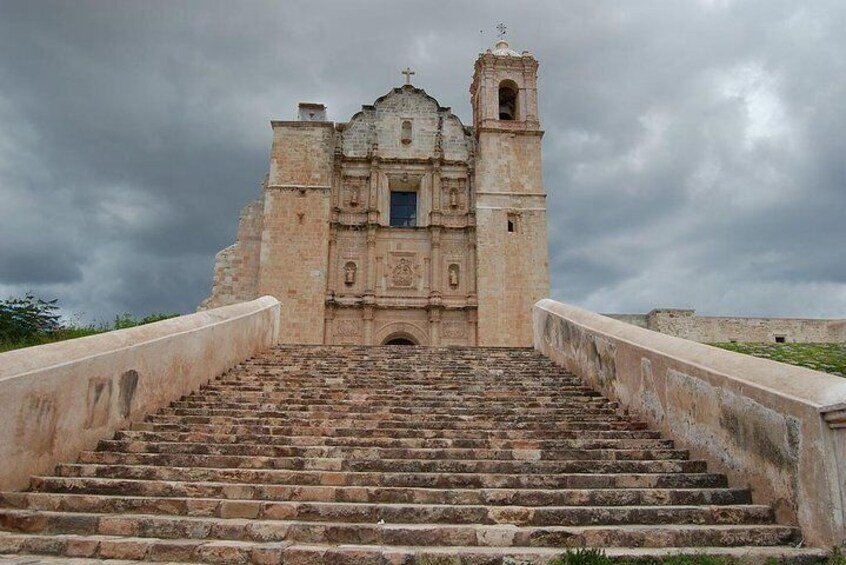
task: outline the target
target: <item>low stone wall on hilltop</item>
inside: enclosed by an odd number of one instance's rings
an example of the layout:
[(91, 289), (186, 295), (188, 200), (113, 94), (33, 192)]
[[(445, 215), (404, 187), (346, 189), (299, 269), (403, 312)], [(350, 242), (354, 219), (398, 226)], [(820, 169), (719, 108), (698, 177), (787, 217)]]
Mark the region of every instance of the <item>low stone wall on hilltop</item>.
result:
[(774, 505), (779, 522), (799, 524), (808, 543), (822, 548), (846, 543), (846, 379), (740, 354), (651, 331), (548, 299), (538, 302), (533, 309), (534, 347), (606, 395), (620, 402), (623, 408), (672, 439), (694, 456), (704, 459), (717, 471), (728, 475), (733, 485), (749, 485), (757, 502)]
[(47, 472), (58, 462), (74, 460), (81, 451), (94, 448), (99, 440), (180, 398), (239, 363), (279, 342), (280, 304), (276, 299), (266, 296), (255, 300), (127, 329), (9, 352), (0, 354), (0, 491), (25, 488), (31, 475)]
[(646, 314), (604, 314), (608, 317), (658, 332), (702, 343), (744, 342), (755, 343), (846, 343), (846, 320), (836, 319), (705, 316), (697, 316), (692, 309), (656, 308)]

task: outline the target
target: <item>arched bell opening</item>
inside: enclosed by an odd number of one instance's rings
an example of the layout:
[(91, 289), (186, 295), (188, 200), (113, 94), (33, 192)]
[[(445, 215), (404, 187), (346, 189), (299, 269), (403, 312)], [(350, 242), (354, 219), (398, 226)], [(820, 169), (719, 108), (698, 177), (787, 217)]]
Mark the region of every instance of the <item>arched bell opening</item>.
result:
[(505, 80), (500, 83), (498, 92), (499, 106), (499, 120), (512, 121), (517, 120), (518, 112), (518, 88), (516, 83), (511, 80)]

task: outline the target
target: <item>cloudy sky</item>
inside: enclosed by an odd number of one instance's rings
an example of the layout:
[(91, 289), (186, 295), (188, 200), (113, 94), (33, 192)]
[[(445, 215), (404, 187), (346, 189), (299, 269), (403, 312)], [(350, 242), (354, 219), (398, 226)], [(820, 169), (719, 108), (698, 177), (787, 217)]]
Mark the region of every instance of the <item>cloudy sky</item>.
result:
[(105, 321), (116, 313), (189, 312), (209, 293), (214, 253), (233, 242), (240, 207), (256, 197), (267, 167), (271, 119), (292, 119), (299, 100), (326, 102), (333, 121), (345, 121), (359, 108), (404, 81), (399, 71), (408, 64), (416, 70), (415, 83), (470, 123), (468, 88), (476, 55), (494, 42), (494, 25), (504, 21), (513, 48), (530, 50), (539, 59), (546, 190), (549, 194), (552, 297), (600, 311), (643, 312), (655, 307), (694, 307), (703, 314), (846, 317), (846, 4), (841, 0), (798, 2), (791, 0), (559, 0), (546, 2), (252, 1), (0, 1), (0, 298), (32, 291), (44, 297), (58, 297), (66, 311)]

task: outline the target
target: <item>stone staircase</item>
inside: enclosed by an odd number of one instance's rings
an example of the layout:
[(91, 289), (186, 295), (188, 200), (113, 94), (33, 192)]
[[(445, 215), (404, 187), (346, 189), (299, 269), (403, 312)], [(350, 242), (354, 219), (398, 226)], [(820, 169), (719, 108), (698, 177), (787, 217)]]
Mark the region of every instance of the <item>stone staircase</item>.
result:
[(805, 561), (821, 556), (819, 551), (796, 548), (802, 537), (796, 527), (776, 524), (769, 506), (752, 504), (748, 489), (728, 487), (726, 480), (647, 427), (620, 414), (618, 407), (531, 349), (283, 346), (246, 362), (196, 392), (81, 455), (77, 463), (59, 465), (52, 475), (33, 477), (28, 493), (0, 493), (0, 554), (34, 554), (103, 559), (216, 563), (319, 564), (547, 563), (569, 547), (603, 547), (610, 556), (643, 557), (684, 552), (739, 556), (757, 562), (773, 556)]

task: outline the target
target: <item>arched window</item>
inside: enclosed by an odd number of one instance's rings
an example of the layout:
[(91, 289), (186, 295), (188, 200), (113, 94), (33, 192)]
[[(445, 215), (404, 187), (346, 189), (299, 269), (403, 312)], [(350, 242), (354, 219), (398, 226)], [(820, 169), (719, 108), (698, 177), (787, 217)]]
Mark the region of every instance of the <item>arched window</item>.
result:
[(510, 80), (505, 80), (499, 84), (499, 119), (512, 121), (517, 119), (517, 115), (518, 88), (515, 82)]

